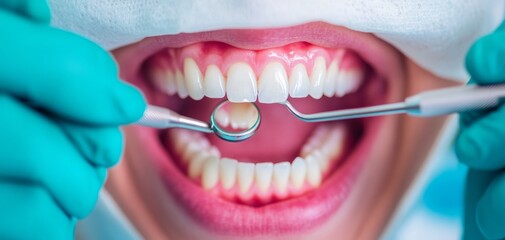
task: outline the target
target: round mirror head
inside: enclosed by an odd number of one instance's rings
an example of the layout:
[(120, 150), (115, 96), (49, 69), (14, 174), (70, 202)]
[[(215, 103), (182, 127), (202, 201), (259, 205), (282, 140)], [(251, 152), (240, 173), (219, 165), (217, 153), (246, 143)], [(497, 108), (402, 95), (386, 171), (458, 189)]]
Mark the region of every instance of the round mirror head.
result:
[(260, 125), (261, 117), (258, 107), (253, 103), (248, 102), (242, 103), (233, 103), (226, 100), (218, 105), (214, 110), (211, 116), (210, 123), (212, 129), (217, 136), (227, 141), (236, 142), (242, 141), (252, 137)]

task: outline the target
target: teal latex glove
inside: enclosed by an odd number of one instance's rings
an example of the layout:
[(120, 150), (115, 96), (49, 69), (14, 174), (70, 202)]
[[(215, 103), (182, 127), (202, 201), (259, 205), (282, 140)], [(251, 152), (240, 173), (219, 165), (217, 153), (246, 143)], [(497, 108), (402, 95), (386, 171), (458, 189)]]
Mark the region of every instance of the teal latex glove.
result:
[(76, 220), (85, 217), (93, 208), (106, 176), (106, 168), (116, 164), (121, 155), (123, 142), (119, 126), (140, 119), (146, 105), (141, 92), (119, 80), (117, 67), (109, 53), (93, 43), (77, 35), (50, 27), (50, 12), (45, 0), (0, 0), (0, 199), (0, 239), (72, 239)]
[[(462, 114), (460, 122), (461, 129), (455, 144), (456, 153), (459, 159), (470, 167), (467, 179), (465, 197), (464, 239), (500, 239), (505, 238), (505, 106), (503, 102), (499, 107), (490, 111), (479, 111)], [(505, 21), (494, 33), (484, 37), (474, 44), (467, 55), (466, 64), (468, 70), (472, 77), (471, 81), (481, 85), (497, 83), (505, 83)]]

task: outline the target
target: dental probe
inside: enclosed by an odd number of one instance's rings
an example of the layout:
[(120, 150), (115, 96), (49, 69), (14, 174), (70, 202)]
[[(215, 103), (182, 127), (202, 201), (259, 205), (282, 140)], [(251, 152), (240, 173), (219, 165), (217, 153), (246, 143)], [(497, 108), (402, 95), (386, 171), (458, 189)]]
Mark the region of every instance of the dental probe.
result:
[(366, 107), (307, 114), (302, 113), (298, 111), (287, 101), (281, 104), (286, 106), (291, 113), (301, 120), (307, 122), (318, 122), (359, 118), (377, 116), (405, 113), (411, 115), (423, 117), (435, 116), (480, 109), (485, 109), (497, 106), (500, 102), (505, 100), (505, 84), (497, 84), (484, 86), (472, 85), (440, 89), (423, 92), (407, 98), (402, 102)]
[(216, 106), (211, 115), (209, 124), (205, 122), (185, 116), (179, 114), (169, 109), (152, 105), (148, 105), (142, 118), (136, 123), (143, 126), (161, 129), (172, 128), (181, 128), (207, 133), (214, 133), (219, 137), (224, 140), (232, 142), (239, 142), (247, 139), (253, 136), (257, 130), (261, 121), (261, 117), (259, 110), (255, 104), (251, 103), (254, 108), (257, 112), (257, 118), (255, 122), (245, 130), (230, 131), (220, 125), (215, 117), (219, 109), (224, 108), (231, 103), (228, 101), (223, 101)]

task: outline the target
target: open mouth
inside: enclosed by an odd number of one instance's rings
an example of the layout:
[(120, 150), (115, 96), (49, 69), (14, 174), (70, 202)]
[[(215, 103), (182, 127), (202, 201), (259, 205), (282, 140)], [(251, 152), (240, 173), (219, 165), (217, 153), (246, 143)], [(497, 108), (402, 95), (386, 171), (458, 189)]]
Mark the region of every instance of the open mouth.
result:
[[(143, 90), (151, 104), (167, 107), (184, 115), (206, 121), (217, 104), (224, 99), (234, 102), (256, 102), (262, 115), (262, 124), (257, 134), (248, 141), (237, 143), (226, 142), (215, 136), (181, 129), (172, 129), (159, 131), (138, 127), (138, 131), (147, 136), (145, 147), (156, 153), (154, 164), (159, 167), (159, 175), (165, 183), (166, 189), (193, 220), (210, 231), (237, 236), (252, 234), (275, 234), (308, 230), (322, 222), (336, 212), (349, 194), (361, 167), (370, 157), (368, 151), (377, 139), (377, 133), (383, 118), (374, 118), (326, 123), (305, 123), (295, 118), (279, 103), (288, 100), (302, 112), (309, 113), (381, 104), (390, 100), (391, 69), (397, 67), (396, 53), (384, 43), (342, 28), (320, 23), (313, 23), (290, 28), (271, 30), (227, 30), (151, 38), (137, 47), (137, 53), (119, 57), (122, 75)], [(238, 109), (234, 116), (224, 120), (237, 126), (252, 119)], [(121, 63), (121, 58), (138, 60)]]

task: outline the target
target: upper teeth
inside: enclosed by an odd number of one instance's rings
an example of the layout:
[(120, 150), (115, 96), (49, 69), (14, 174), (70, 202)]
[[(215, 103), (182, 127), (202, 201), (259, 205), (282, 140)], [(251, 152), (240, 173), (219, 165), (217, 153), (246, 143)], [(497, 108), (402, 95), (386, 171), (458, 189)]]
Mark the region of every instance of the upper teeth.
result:
[(217, 148), (210, 145), (208, 141), (202, 134), (182, 129), (172, 129), (170, 135), (174, 148), (174, 152), (179, 155), (182, 164), (186, 167), (188, 176), (199, 182), (204, 189), (215, 189), (219, 187), (231, 197), (238, 197), (244, 200), (250, 199), (252, 196), (285, 198), (291, 195), (299, 194), (311, 188), (317, 187), (321, 184), (323, 176), (336, 164), (335, 160), (341, 158), (345, 129), (342, 125), (334, 125), (330, 127), (321, 124), (303, 147), (300, 156), (296, 157), (292, 163), (286, 161), (277, 163), (269, 162), (256, 163), (240, 162), (239, 160), (223, 157)]
[[(161, 91), (170, 95), (178, 94), (181, 98), (190, 97), (195, 100), (200, 100), (205, 96), (211, 98), (221, 98), (225, 96), (232, 102), (253, 102), (257, 100), (262, 103), (277, 103), (286, 101), (288, 97), (299, 98), (310, 96), (318, 100), (323, 96), (331, 97), (335, 96), (342, 97), (357, 90), (361, 84), (364, 77), (364, 71), (361, 67), (341, 68), (342, 57), (337, 57), (328, 63), (325, 57), (319, 56), (314, 59), (311, 70), (307, 72), (307, 67), (301, 63), (297, 63), (289, 71), (284, 64), (276, 59), (269, 59), (258, 76), (251, 65), (243, 60), (230, 64), (225, 75), (217, 64), (209, 64), (203, 73), (195, 59), (188, 57), (184, 58), (182, 71), (168, 64), (152, 64), (148, 72), (150, 77)], [(158, 61), (170, 61), (166, 59)]]

